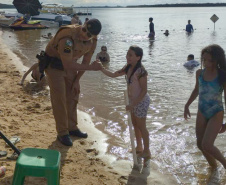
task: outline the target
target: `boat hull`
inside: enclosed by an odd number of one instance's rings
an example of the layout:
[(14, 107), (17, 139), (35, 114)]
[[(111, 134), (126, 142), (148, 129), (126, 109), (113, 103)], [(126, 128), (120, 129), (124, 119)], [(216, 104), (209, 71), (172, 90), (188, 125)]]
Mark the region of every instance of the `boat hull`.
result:
[(26, 30), (39, 29), (47, 29), (48, 27), (32, 26), (33, 27), (26, 26), (20, 25), (22, 26), (8, 26), (12, 29), (17, 30)]
[(36, 16), (32, 16), (31, 19), (34, 20), (41, 20), (48, 21), (61, 22), (61, 24), (66, 25), (71, 24), (71, 17), (66, 15), (55, 14), (49, 13), (42, 13)]
[(40, 25), (40, 21), (28, 21), (27, 23), (22, 19), (18, 19), (13, 23), (9, 26), (9, 27), (15, 30), (24, 30), (39, 29), (44, 29), (48, 28), (48, 27), (41, 24)]
[(10, 27), (8, 26), (14, 22), (14, 18), (6, 18), (5, 16), (1, 16), (0, 14), (0, 26), (3, 27)]
[[(51, 21), (59, 23), (60, 22), (59, 26), (60, 25), (66, 25), (71, 24), (71, 17), (66, 15), (57, 14), (49, 13), (40, 13), (39, 15), (35, 16), (31, 16), (31, 20), (36, 20), (47, 21)], [(22, 14), (18, 13), (13, 13), (15, 14), (9, 13), (4, 13), (5, 17), (10, 18), (12, 17), (16, 19), (17, 18), (19, 18), (23, 16)]]

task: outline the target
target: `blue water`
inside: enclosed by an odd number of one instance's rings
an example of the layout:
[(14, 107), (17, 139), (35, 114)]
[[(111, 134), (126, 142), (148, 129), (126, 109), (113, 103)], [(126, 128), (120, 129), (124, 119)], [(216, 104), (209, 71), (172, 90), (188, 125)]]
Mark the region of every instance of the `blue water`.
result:
[[(98, 39), (98, 44), (92, 60), (95, 60), (96, 53), (99, 52), (102, 45), (106, 45), (111, 58), (111, 63), (105, 67), (113, 71), (123, 68), (126, 62), (126, 53), (130, 45), (137, 45), (143, 48), (144, 52), (143, 63), (149, 74), (148, 79), (148, 92), (151, 98), (151, 102), (147, 120), (147, 127), (150, 133), (150, 147), (153, 157), (153, 162), (159, 166), (159, 171), (165, 170), (177, 179), (178, 184), (206, 184), (210, 176), (207, 163), (202, 155), (196, 147), (195, 130), (195, 121), (197, 109), (197, 99), (190, 107), (192, 118), (188, 121), (184, 121), (183, 116), (183, 108), (194, 87), (195, 81), (195, 72), (198, 68), (191, 71), (184, 68), (183, 64), (186, 60), (188, 54), (194, 54), (196, 60), (200, 61), (200, 52), (203, 47), (213, 43), (221, 45), (226, 50), (226, 26), (225, 22), (226, 12), (226, 8), (222, 7), (218, 8), (132, 8), (92, 9), (92, 17), (97, 18), (101, 21), (103, 27)], [(132, 156), (128, 152), (130, 147), (128, 126), (125, 112), (124, 93), (126, 86), (124, 77), (114, 79), (107, 77), (100, 72), (86, 72), (81, 81), (81, 94), (79, 108), (91, 115), (97, 128), (108, 134), (110, 144), (108, 148), (108, 153), (114, 154), (120, 159), (125, 159), (132, 160)], [(39, 37), (48, 33), (56, 33), (56, 29), (26, 31), (14, 31), (6, 29), (3, 34), (5, 41), (14, 52), (23, 58), (24, 65), (30, 66), (36, 61), (35, 56), (42, 49), (44, 49), (48, 41)], [(147, 37), (149, 30), (149, 17), (153, 17), (155, 26), (156, 37), (154, 42), (150, 41)], [(226, 154), (225, 133), (217, 137), (216, 144), (223, 153)], [(221, 184), (225, 184), (226, 180), (224, 170), (220, 164), (219, 175), (213, 177)], [(187, 35), (184, 30), (189, 18), (195, 30), (193, 34)], [(214, 25), (210, 18), (215, 13), (219, 18), (215, 25), (214, 31)], [(163, 33), (167, 28), (170, 34), (167, 38)], [(85, 17), (80, 17), (83, 22)]]

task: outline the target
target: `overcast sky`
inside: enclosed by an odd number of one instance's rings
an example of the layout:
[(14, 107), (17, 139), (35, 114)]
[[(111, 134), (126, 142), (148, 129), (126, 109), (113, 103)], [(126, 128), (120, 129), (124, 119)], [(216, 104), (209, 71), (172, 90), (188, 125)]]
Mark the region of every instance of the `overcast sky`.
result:
[[(78, 6), (114, 6), (118, 5), (122, 6), (131, 5), (142, 5), (147, 4), (145, 5), (161, 4), (170, 3), (168, 4), (183, 3), (226, 3), (226, 0), (38, 0), (42, 3), (59, 3), (64, 5), (65, 6), (69, 6), (74, 5), (75, 7)], [(7, 4), (12, 4), (13, 0), (0, 0), (0, 3)]]

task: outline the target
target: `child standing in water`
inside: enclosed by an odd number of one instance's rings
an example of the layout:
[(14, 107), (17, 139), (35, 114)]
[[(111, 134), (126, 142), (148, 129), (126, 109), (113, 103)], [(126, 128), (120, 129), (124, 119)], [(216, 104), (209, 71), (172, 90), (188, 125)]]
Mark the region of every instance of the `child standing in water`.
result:
[(202, 152), (211, 167), (216, 168), (217, 166), (216, 159), (226, 168), (226, 160), (218, 149), (214, 144), (216, 138), (222, 126), (224, 114), (224, 110), (222, 100), (222, 93), (224, 92), (225, 103), (226, 101), (226, 67), (225, 54), (223, 49), (218, 45), (209, 45), (202, 50), (201, 55), (201, 67), (204, 66), (204, 69), (197, 70), (196, 75), (196, 84), (194, 89), (184, 108), (184, 118), (187, 120), (190, 115), (189, 106), (196, 98), (199, 95), (198, 111), (196, 121), (196, 128), (197, 146)]
[[(102, 69), (102, 72), (106, 75), (110, 77), (116, 77), (126, 75), (127, 86), (129, 99), (129, 105), (126, 106), (126, 110), (130, 110), (135, 133), (137, 146), (136, 149), (137, 154), (144, 158), (144, 166), (148, 166), (148, 162), (151, 157), (151, 154), (149, 148), (149, 133), (146, 127), (146, 119), (148, 108), (150, 103), (150, 99), (147, 93), (147, 72), (141, 63), (142, 58), (143, 54), (143, 50), (137, 46), (131, 46), (128, 51), (126, 57), (127, 63), (122, 69), (115, 72), (111, 72), (105, 69)], [(143, 145), (142, 143), (143, 140)]]

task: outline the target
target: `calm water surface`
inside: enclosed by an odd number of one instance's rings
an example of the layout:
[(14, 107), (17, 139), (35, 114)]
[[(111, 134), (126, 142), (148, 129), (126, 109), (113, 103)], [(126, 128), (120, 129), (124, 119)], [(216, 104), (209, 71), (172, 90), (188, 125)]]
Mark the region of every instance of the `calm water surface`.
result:
[[(92, 9), (93, 17), (98, 18), (102, 23), (103, 28), (99, 38), (98, 45), (94, 55), (93, 60), (102, 45), (106, 45), (111, 58), (110, 64), (106, 67), (113, 71), (120, 69), (126, 64), (126, 53), (130, 45), (135, 44), (143, 48), (144, 52), (143, 63), (149, 73), (148, 80), (148, 92), (151, 98), (151, 102), (147, 120), (147, 127), (150, 133), (150, 146), (153, 157), (153, 162), (159, 166), (159, 171), (166, 170), (177, 179), (178, 184), (205, 184), (210, 181), (214, 184), (226, 184), (226, 179), (224, 170), (220, 164), (218, 173), (211, 175), (206, 161), (196, 146), (195, 131), (195, 123), (197, 108), (197, 99), (190, 107), (192, 118), (188, 121), (184, 121), (183, 116), (183, 107), (195, 85), (195, 70), (191, 71), (186, 70), (183, 66), (188, 54), (194, 54), (196, 60), (199, 60), (201, 48), (214, 43), (221, 45), (226, 51), (226, 26), (225, 22), (226, 12), (226, 8), (145, 8), (141, 9), (137, 8), (131, 9), (123, 8), (121, 9)], [(132, 160), (132, 155), (128, 151), (130, 147), (128, 126), (125, 112), (124, 93), (126, 86), (124, 77), (114, 79), (107, 77), (100, 72), (86, 72), (81, 81), (81, 95), (79, 108), (93, 116), (98, 117), (97, 121), (95, 121), (96, 127), (109, 135), (109, 139), (113, 144), (109, 145), (108, 152), (115, 155), (120, 159), (127, 159)], [(11, 49), (23, 59), (25, 65), (29, 67), (36, 61), (35, 57), (40, 50), (44, 49), (48, 41), (40, 37), (49, 32), (56, 33), (56, 29), (24, 31), (13, 31), (8, 29), (4, 29), (3, 37)], [(147, 37), (149, 29), (148, 17), (153, 17), (155, 26), (156, 35), (155, 42), (149, 41)], [(216, 144), (226, 157), (225, 133), (217, 137)], [(189, 18), (195, 30), (192, 35), (187, 35), (184, 30)], [(217, 22), (215, 32), (214, 25), (210, 19), (214, 13), (220, 18)], [(170, 34), (167, 38), (163, 33), (167, 28)], [(85, 17), (80, 17), (83, 22)]]

